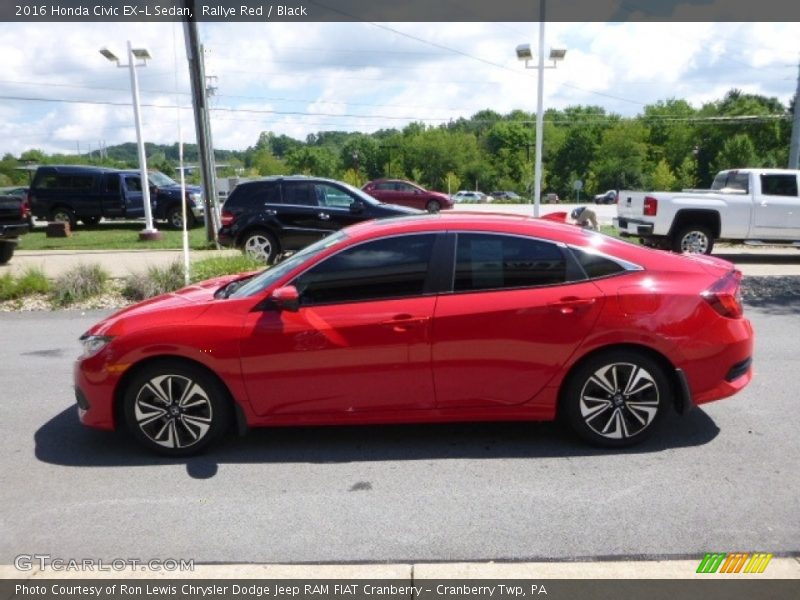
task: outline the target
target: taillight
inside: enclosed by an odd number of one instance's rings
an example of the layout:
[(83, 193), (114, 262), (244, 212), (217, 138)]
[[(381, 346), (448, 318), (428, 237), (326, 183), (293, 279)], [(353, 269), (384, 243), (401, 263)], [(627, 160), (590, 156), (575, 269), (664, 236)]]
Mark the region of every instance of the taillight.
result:
[(226, 227), (232, 225), (237, 217), (234, 214), (224, 209), (221, 215), (221, 224)]
[(20, 215), (23, 220), (27, 220), (30, 216), (31, 212), (30, 211), (30, 207), (28, 203), (27, 197), (23, 197), (23, 198), (20, 204)]
[(725, 317), (734, 318), (741, 317), (743, 313), (743, 309), (741, 301), (740, 284), (742, 277), (742, 273), (737, 270), (733, 270), (717, 281), (707, 290), (701, 294), (703, 297), (716, 312)]
[(644, 199), (643, 216), (656, 216), (658, 208), (658, 201), (655, 197), (646, 196)]

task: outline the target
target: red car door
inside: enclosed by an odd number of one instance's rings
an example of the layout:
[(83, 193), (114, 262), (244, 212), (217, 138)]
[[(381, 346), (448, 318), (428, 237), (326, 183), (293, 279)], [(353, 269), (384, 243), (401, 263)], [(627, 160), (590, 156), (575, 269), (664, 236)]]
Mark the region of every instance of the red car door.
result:
[(297, 312), (271, 311), (253, 313), (247, 317), (241, 343), (241, 366), (251, 404), (258, 415), (315, 413), (350, 414), (356, 411), (431, 409), (435, 404), (431, 369), (430, 330), (436, 295), (424, 295), (435, 234), (402, 236), (365, 243), (345, 249), (308, 270), (293, 282), (300, 292), (301, 306)]
[(567, 283), (567, 267), (562, 248), (553, 243), (513, 236), (468, 233), (458, 235), (453, 295), (441, 295), (435, 310), (432, 354), (437, 408), (460, 408), (520, 405), (532, 399), (558, 373), (597, 320), (603, 301), (602, 293), (593, 283), (586, 281)]

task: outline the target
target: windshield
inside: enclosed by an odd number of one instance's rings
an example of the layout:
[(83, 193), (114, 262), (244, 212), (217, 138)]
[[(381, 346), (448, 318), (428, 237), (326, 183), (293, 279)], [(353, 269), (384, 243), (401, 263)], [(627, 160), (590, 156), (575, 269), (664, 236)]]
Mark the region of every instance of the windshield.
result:
[(307, 247), (280, 263), (264, 271), (250, 280), (230, 294), (229, 298), (241, 298), (253, 296), (262, 292), (273, 284), (286, 274), (304, 262), (310, 259), (347, 237), (345, 233), (340, 230)]
[(717, 191), (728, 193), (749, 193), (749, 174), (736, 171), (723, 171), (718, 174), (713, 181), (711, 189)]
[(177, 185), (175, 181), (166, 175), (158, 171), (148, 172), (148, 178), (151, 184), (155, 185), (158, 187), (163, 187), (173, 185)]

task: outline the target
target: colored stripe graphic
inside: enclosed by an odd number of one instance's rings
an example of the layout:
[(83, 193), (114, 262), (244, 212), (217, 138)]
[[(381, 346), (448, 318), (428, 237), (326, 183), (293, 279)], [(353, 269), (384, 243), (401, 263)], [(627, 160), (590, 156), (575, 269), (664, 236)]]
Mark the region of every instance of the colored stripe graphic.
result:
[(750, 574), (763, 573), (773, 556), (771, 553), (706, 553), (698, 566), (696, 572), (704, 574), (713, 574), (718, 572), (727, 574), (742, 573)]

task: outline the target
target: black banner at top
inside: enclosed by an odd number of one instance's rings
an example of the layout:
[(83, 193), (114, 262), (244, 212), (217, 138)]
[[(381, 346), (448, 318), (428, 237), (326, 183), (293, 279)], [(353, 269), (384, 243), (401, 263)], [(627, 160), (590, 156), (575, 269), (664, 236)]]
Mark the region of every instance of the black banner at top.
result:
[(192, 20), (210, 22), (335, 22), (340, 21), (404, 22), (539, 22), (544, 2), (544, 20), (554, 22), (777, 22), (800, 21), (800, 2), (785, 0), (620, 0), (283, 0), (276, 2), (269, 0), (6, 0), (0, 4), (0, 20), (11, 22), (70, 22), (89, 21), (151, 22)]

